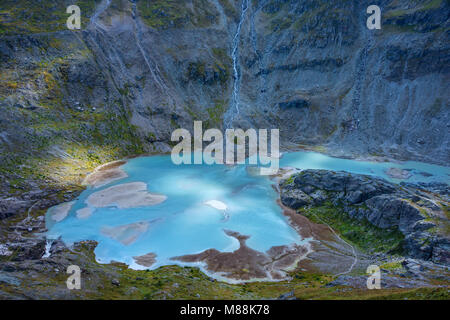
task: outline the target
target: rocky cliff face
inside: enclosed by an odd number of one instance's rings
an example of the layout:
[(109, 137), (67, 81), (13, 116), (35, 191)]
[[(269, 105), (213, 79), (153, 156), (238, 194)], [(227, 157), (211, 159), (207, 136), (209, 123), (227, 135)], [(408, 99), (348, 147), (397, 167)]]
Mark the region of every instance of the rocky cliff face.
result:
[(369, 155), (421, 160), (448, 165), (449, 153), (449, 8), (449, 1), (379, 1), (382, 12), (382, 30), (367, 30), (366, 25), (368, 1), (227, 0), (137, 1), (118, 0), (78, 1), (82, 11), (83, 31), (68, 31), (64, 25), (68, 15), (64, 12), (70, 1), (61, 0), (50, 4), (22, 1), (5, 1), (1, 15), (0, 66), (2, 73), (0, 84), (2, 114), (0, 128), (2, 173), (7, 175), (10, 188), (21, 188), (19, 177), (13, 173), (16, 166), (33, 176), (35, 172), (53, 181), (62, 180), (48, 172), (59, 171), (72, 182), (76, 182), (83, 168), (89, 168), (98, 163), (128, 154), (169, 151), (171, 132), (178, 127), (191, 128), (193, 120), (203, 120), (207, 127), (280, 128), (283, 147), (318, 146), (330, 153), (347, 156)]

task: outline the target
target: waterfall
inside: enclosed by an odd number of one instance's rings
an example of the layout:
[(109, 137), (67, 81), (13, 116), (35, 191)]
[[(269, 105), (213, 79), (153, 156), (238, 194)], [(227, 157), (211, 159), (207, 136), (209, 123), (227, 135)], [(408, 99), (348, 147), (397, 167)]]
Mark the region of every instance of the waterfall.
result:
[(53, 245), (53, 240), (49, 239), (47, 239), (46, 242), (45, 248), (45, 252), (43, 256), (42, 257), (42, 258), (46, 258), (50, 257), (51, 253), (50, 251), (51, 249), (52, 243)]
[[(238, 55), (240, 35), (243, 22), (244, 22), (246, 12), (248, 8), (248, 0), (243, 0), (242, 3), (240, 19), (237, 28), (236, 32), (233, 39), (232, 50), (232, 56), (234, 77), (234, 81), (232, 97), (232, 105), (230, 119), (228, 123), (227, 127), (231, 127), (234, 119), (236, 115), (239, 115), (239, 101), (240, 81), (240, 77)], [(234, 110), (237, 113), (234, 116)]]

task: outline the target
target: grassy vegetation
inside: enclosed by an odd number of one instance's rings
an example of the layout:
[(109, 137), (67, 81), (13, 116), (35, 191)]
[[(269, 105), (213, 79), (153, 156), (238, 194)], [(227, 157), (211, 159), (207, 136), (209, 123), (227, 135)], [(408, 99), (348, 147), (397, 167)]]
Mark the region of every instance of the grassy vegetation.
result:
[[(293, 13), (288, 2), (277, 3), (271, 2), (267, 3), (265, 7), (274, 7), (278, 6), (278, 10), (274, 10), (266, 14), (268, 22), (266, 26), (269, 32), (279, 32), (290, 28), (298, 32), (299, 31), (307, 32), (308, 37), (321, 38), (325, 36), (322, 29), (332, 26), (340, 31), (348, 33), (351, 28), (352, 20), (352, 15), (348, 15), (351, 9), (346, 2), (330, 5), (330, 1), (315, 1), (307, 4), (308, 9), (300, 13)], [(328, 21), (323, 27), (317, 21)]]
[(291, 26), (295, 20), (295, 17), (296, 16), (287, 14), (289, 15), (281, 17), (275, 19), (271, 21), (271, 27), (273, 31), (282, 31), (291, 27)]
[[(383, 19), (388, 20), (383, 23), (383, 29), (388, 32), (397, 33), (409, 33), (416, 32), (420, 29), (418, 25), (414, 24), (410, 24), (406, 25), (402, 23), (399, 23), (396, 21), (401, 20), (410, 15), (413, 15), (417, 13), (422, 13), (425, 11), (434, 10), (440, 8), (442, 4), (443, 0), (430, 0), (426, 1), (412, 1), (414, 5), (407, 9), (399, 8), (396, 7), (396, 2), (392, 2), (387, 7), (383, 15)], [(437, 26), (436, 28), (430, 31), (437, 32), (445, 32), (447, 29)]]
[(394, 262), (389, 262), (381, 265), (380, 268), (388, 270), (395, 270), (402, 269), (403, 267), (401, 263), (401, 261), (392, 261)]
[[(191, 62), (188, 66), (187, 71), (187, 75), (190, 79), (195, 80), (200, 80), (200, 81), (210, 85), (218, 82), (222, 85), (226, 85), (230, 77), (230, 73), (228, 65), (221, 62), (218, 60), (208, 67), (204, 61)], [(207, 72), (211, 70), (211, 68), (213, 69), (218, 78), (212, 78), (208, 76)], [(209, 70), (206, 69), (209, 68)]]
[(321, 153), (326, 153), (327, 150), (325, 146), (313, 146), (311, 149), (316, 152)]
[(401, 299), (405, 298), (416, 299), (448, 299), (449, 295), (446, 289), (413, 289), (367, 290), (357, 289), (343, 290), (338, 287), (328, 288), (324, 286), (332, 280), (331, 276), (309, 273), (294, 273), (292, 281), (270, 282), (251, 282), (243, 284), (230, 284), (213, 280), (196, 268), (173, 266), (166, 266), (153, 271), (136, 271), (124, 268), (121, 272), (122, 276), (120, 282), (124, 284), (122, 289), (109, 286), (104, 294), (114, 294), (113, 298), (119, 298), (129, 293), (129, 287), (137, 288), (129, 297), (135, 299), (159, 299), (163, 298), (170, 299), (267, 299), (276, 298), (283, 294), (293, 291), (296, 298), (301, 299)]
[(447, 219), (450, 219), (450, 209), (448, 205), (442, 202), (441, 201), (442, 208)]
[(415, 6), (409, 9), (398, 9), (388, 10), (385, 15), (386, 18), (391, 18), (398, 17), (406, 15), (411, 14), (417, 11), (423, 11), (436, 9), (440, 7), (442, 3), (443, 0), (430, 0), (426, 1), (414, 1)]
[[(61, 46), (61, 39), (56, 36), (39, 37), (38, 55), (33, 55), (33, 63), (25, 70), (18, 72), (14, 70), (15, 66), (11, 64), (10, 70), (6, 65), (0, 77), (0, 96), (22, 97), (21, 89), (33, 90), (36, 98), (32, 107), (19, 104), (2, 106), (3, 119), (0, 123), (0, 131), (15, 132), (10, 137), (14, 143), (4, 145), (6, 149), (1, 155), (0, 174), (10, 187), (2, 192), (21, 193), (29, 187), (30, 181), (34, 181), (45, 187), (77, 184), (88, 171), (103, 163), (133, 154), (140, 154), (144, 152), (142, 140), (138, 135), (136, 127), (130, 124), (129, 119), (131, 115), (126, 109), (121, 98), (110, 102), (107, 108), (104, 102), (91, 106), (89, 101), (93, 101), (94, 90), (89, 85), (81, 86), (79, 93), (81, 103), (77, 108), (67, 97), (68, 86), (73, 84), (68, 83), (68, 66), (87, 61), (93, 57), (86, 47), (73, 43), (65, 43), (66, 50), (59, 48), (55, 55), (54, 49)], [(118, 88), (119, 93), (125, 98), (129, 89), (126, 85), (124, 88)], [(35, 60), (38, 56), (42, 60)]]
[(138, 2), (138, 10), (141, 17), (146, 24), (152, 28), (161, 29), (172, 27), (178, 28), (191, 26), (198, 27), (208, 27), (217, 21), (218, 14), (213, 5), (206, 0), (193, 0), (191, 9), (188, 5), (191, 1), (183, 0), (143, 0)]
[(428, 10), (440, 8), (443, 1), (444, 0), (431, 0), (429, 1), (423, 5), (423, 7), (419, 10)]
[(234, 20), (238, 20), (239, 18), (239, 14), (238, 12), (230, 2), (230, 0), (219, 0), (220, 5), (222, 6), (226, 15), (233, 18)]
[(232, 61), (231, 57), (227, 53), (226, 49), (222, 48), (212, 48), (212, 52), (215, 59), (214, 65), (213, 67), (215, 71), (215, 72), (219, 74), (219, 79), (220, 83), (224, 86), (226, 86), (230, 78), (231, 72), (231, 67)]
[[(125, 265), (117, 263), (102, 265), (95, 262), (94, 255), (92, 248), (83, 244), (74, 249), (78, 256), (73, 256), (71, 262), (81, 266), (82, 270), (87, 271), (82, 273), (82, 291), (75, 290), (70, 292), (71, 297), (77, 299), (192, 299), (196, 300), (205, 299), (273, 299), (292, 291), (295, 298), (302, 299), (350, 299), (354, 300), (371, 299), (449, 299), (448, 288), (430, 288), (369, 290), (339, 287), (326, 287), (325, 285), (334, 279), (328, 275), (310, 273), (292, 272), (290, 281), (270, 282), (251, 282), (240, 284), (231, 284), (215, 280), (202, 273), (198, 268), (174, 266), (166, 266), (150, 271), (146, 270), (140, 271), (128, 269)], [(44, 296), (51, 296), (56, 288), (63, 290), (68, 276), (62, 269), (58, 272), (51, 268), (39, 274), (33, 273), (32, 277), (25, 274), (22, 285), (32, 288), (29, 293), (35, 291)], [(14, 294), (14, 287), (5, 283), (0, 283), (0, 290)], [(112, 279), (118, 279), (119, 285), (112, 283)], [(82, 263), (76, 260), (82, 258)]]
[(207, 126), (211, 128), (220, 128), (223, 122), (223, 116), (227, 108), (227, 106), (223, 100), (217, 100), (215, 106), (210, 108), (207, 108), (207, 112), (209, 117), (207, 121)]
[(431, 115), (430, 116), (434, 117), (436, 116), (445, 109), (442, 100), (443, 99), (437, 98), (436, 99), (432, 105), (427, 112)]
[(382, 252), (401, 253), (401, 243), (404, 237), (402, 233), (396, 229), (382, 229), (375, 226), (365, 220), (360, 220), (352, 218), (340, 208), (335, 206), (327, 201), (324, 205), (307, 209), (301, 208), (299, 211), (313, 221), (317, 223), (327, 223), (344, 238), (354, 244), (361, 250), (365, 252)]
[(79, 6), (81, 10), (81, 16), (82, 28), (86, 27), (90, 17), (95, 10), (96, 5), (102, 0), (80, 0), (72, 1), (68, 0), (46, 1), (20, 0), (3, 0), (1, 5), (0, 14), (0, 35), (9, 35), (51, 32), (67, 30), (66, 23), (69, 16), (66, 12), (68, 6), (74, 4)]
[(185, 108), (186, 112), (190, 115), (193, 120), (202, 120), (203, 122), (204, 129), (214, 128), (218, 128), (222, 127), (223, 123), (223, 117), (225, 112), (227, 108), (227, 101), (225, 100), (217, 99), (214, 106), (203, 108), (207, 111), (201, 110), (196, 110), (193, 105), (186, 105)]

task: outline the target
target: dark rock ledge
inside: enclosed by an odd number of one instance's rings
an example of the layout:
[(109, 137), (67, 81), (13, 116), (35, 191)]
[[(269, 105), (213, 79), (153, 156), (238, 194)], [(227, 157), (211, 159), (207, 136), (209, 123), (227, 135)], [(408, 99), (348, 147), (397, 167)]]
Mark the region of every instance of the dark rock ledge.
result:
[[(401, 244), (405, 256), (448, 266), (450, 265), (450, 239), (448, 235), (449, 222), (447, 209), (449, 205), (445, 196), (418, 188), (412, 185), (398, 185), (372, 176), (322, 170), (306, 170), (293, 175), (280, 183), (281, 200), (284, 205), (297, 210), (308, 209), (321, 206), (327, 203), (340, 209), (343, 213), (358, 220), (367, 222), (376, 227), (383, 229), (397, 229), (403, 234), (404, 238)], [(448, 186), (444, 192), (448, 193)]]

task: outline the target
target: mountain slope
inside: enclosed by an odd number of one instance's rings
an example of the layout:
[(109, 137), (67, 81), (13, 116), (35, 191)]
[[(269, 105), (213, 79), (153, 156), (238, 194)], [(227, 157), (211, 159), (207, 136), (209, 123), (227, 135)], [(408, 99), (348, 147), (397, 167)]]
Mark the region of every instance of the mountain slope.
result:
[(69, 2), (63, 0), (44, 5), (28, 1), (5, 1), (1, 14), (0, 65), (0, 105), (3, 115), (0, 120), (2, 191), (29, 188), (29, 179), (40, 184), (45, 178), (57, 185), (79, 182), (83, 174), (97, 164), (129, 154), (170, 151), (170, 133), (178, 127), (191, 128), (194, 120), (204, 120), (204, 127), (280, 128), (283, 148), (312, 147), (335, 155), (355, 157), (380, 156), (447, 164), (450, 152), (449, 139), (449, 1), (382, 1), (382, 30), (367, 30), (366, 25), (368, 1), (291, 1), (287, 0), (243, 1), (222, 0), (144, 1), (111, 0), (78, 2), (82, 10), (83, 31), (68, 31), (65, 26), (65, 9)]

